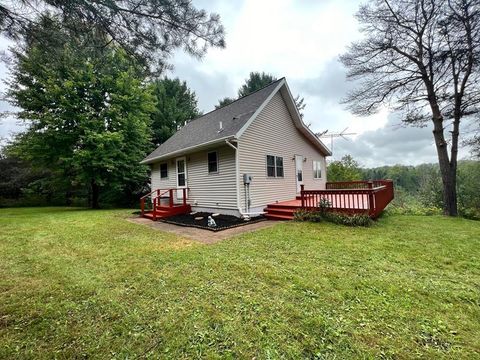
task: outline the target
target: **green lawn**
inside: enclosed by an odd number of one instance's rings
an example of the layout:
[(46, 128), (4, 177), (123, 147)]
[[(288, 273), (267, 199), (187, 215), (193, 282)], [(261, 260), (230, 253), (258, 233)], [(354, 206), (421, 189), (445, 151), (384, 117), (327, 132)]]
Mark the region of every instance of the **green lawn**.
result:
[(120, 210), (98, 211), (58, 208), (0, 209), (0, 358), (137, 358), (329, 358), (480, 358), (480, 222), (439, 217), (392, 216), (381, 218), (373, 228), (350, 228), (331, 224), (287, 223), (208, 246), (128, 222), (124, 219), (131, 211)]

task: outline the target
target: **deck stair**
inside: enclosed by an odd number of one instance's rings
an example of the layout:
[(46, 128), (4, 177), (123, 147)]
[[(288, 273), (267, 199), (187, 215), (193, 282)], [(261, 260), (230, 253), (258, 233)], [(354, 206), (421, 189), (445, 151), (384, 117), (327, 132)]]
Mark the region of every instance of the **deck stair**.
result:
[(291, 204), (288, 202), (283, 202), (281, 203), (276, 203), (270, 204), (264, 209), (266, 218), (272, 220), (293, 220), (294, 216), (294, 212), (300, 208), (295, 204)]
[(182, 214), (190, 213), (191, 211), (191, 206), (189, 205), (184, 206), (182, 205), (176, 205), (178, 206), (168, 207), (157, 207), (155, 213), (155, 217), (153, 211), (148, 211), (144, 212), (143, 216), (150, 219), (154, 220), (158, 219), (172, 216)]
[[(141, 198), (140, 201), (141, 213), (143, 217), (156, 221), (158, 219), (164, 218), (176, 215), (191, 213), (191, 206), (186, 201), (188, 189), (157, 189), (146, 195)], [(178, 192), (181, 192), (182, 197), (178, 199)], [(181, 203), (177, 203), (179, 199)]]

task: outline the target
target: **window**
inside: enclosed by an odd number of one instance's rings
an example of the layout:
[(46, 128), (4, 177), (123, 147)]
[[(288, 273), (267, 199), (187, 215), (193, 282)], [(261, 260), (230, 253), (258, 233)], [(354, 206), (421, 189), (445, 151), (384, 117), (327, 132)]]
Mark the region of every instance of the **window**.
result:
[(168, 165), (167, 163), (164, 163), (160, 164), (160, 178), (162, 179), (164, 179), (168, 178)]
[(276, 157), (276, 176), (278, 177), (282, 177), (284, 176), (283, 161), (283, 157)]
[(322, 176), (321, 171), (321, 161), (313, 161), (313, 175), (314, 179), (321, 179)]
[(207, 156), (208, 156), (208, 172), (210, 173), (214, 173), (218, 172), (218, 155), (216, 151), (214, 152), (209, 152)]
[(267, 155), (267, 176), (270, 177), (284, 177), (283, 157), (275, 156), (271, 155)]
[(267, 155), (267, 176), (270, 177), (275, 177), (275, 156)]

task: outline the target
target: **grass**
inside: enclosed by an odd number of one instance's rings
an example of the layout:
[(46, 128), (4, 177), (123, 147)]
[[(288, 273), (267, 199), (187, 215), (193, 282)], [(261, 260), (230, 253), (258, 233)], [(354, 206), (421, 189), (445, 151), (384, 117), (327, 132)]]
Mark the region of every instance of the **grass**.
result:
[(353, 228), (324, 223), (285, 223), (208, 246), (125, 221), (131, 211), (119, 210), (99, 211), (59, 208), (0, 209), (0, 358), (242, 358), (272, 359), (277, 358), (466, 358), (480, 358), (480, 222), (431, 216), (387, 216), (370, 228)]

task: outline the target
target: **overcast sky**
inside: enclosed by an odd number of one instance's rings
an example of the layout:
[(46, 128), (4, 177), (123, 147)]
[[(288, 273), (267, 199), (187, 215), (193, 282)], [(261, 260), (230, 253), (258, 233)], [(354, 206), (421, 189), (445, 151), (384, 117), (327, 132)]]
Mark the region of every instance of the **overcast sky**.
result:
[[(304, 120), (314, 132), (338, 132), (348, 127), (348, 132), (357, 133), (349, 141), (338, 139), (334, 141), (333, 159), (339, 159), (343, 155), (349, 153), (363, 165), (368, 167), (398, 164), (417, 164), (425, 162), (437, 162), (430, 128), (406, 128), (399, 126), (401, 119), (385, 110), (374, 116), (363, 118), (352, 116), (340, 103), (350, 85), (345, 78), (345, 72), (337, 57), (345, 51), (348, 44), (361, 37), (354, 15), (361, 1), (357, 0), (340, 1), (330, 0), (217, 0), (197, 0), (196, 4), (208, 11), (219, 13), (226, 31), (226, 49), (210, 49), (207, 55), (200, 60), (189, 56), (180, 51), (170, 60), (175, 69), (168, 74), (187, 81), (189, 87), (196, 92), (200, 109), (206, 112), (211, 110), (221, 97), (236, 97), (237, 90), (252, 71), (264, 71), (279, 77), (285, 77), (293, 94), (300, 94), (305, 100)], [(0, 128), (0, 137), (8, 137), (12, 131), (18, 131), (19, 127), (15, 119), (3, 119)], [(5, 66), (0, 64), (0, 77), (4, 79), (8, 76)], [(5, 40), (0, 42), (0, 51), (7, 47)], [(4, 111), (9, 106), (2, 101), (0, 110)], [(330, 139), (323, 139), (327, 146), (331, 146)], [(463, 150), (461, 157), (467, 154)]]

